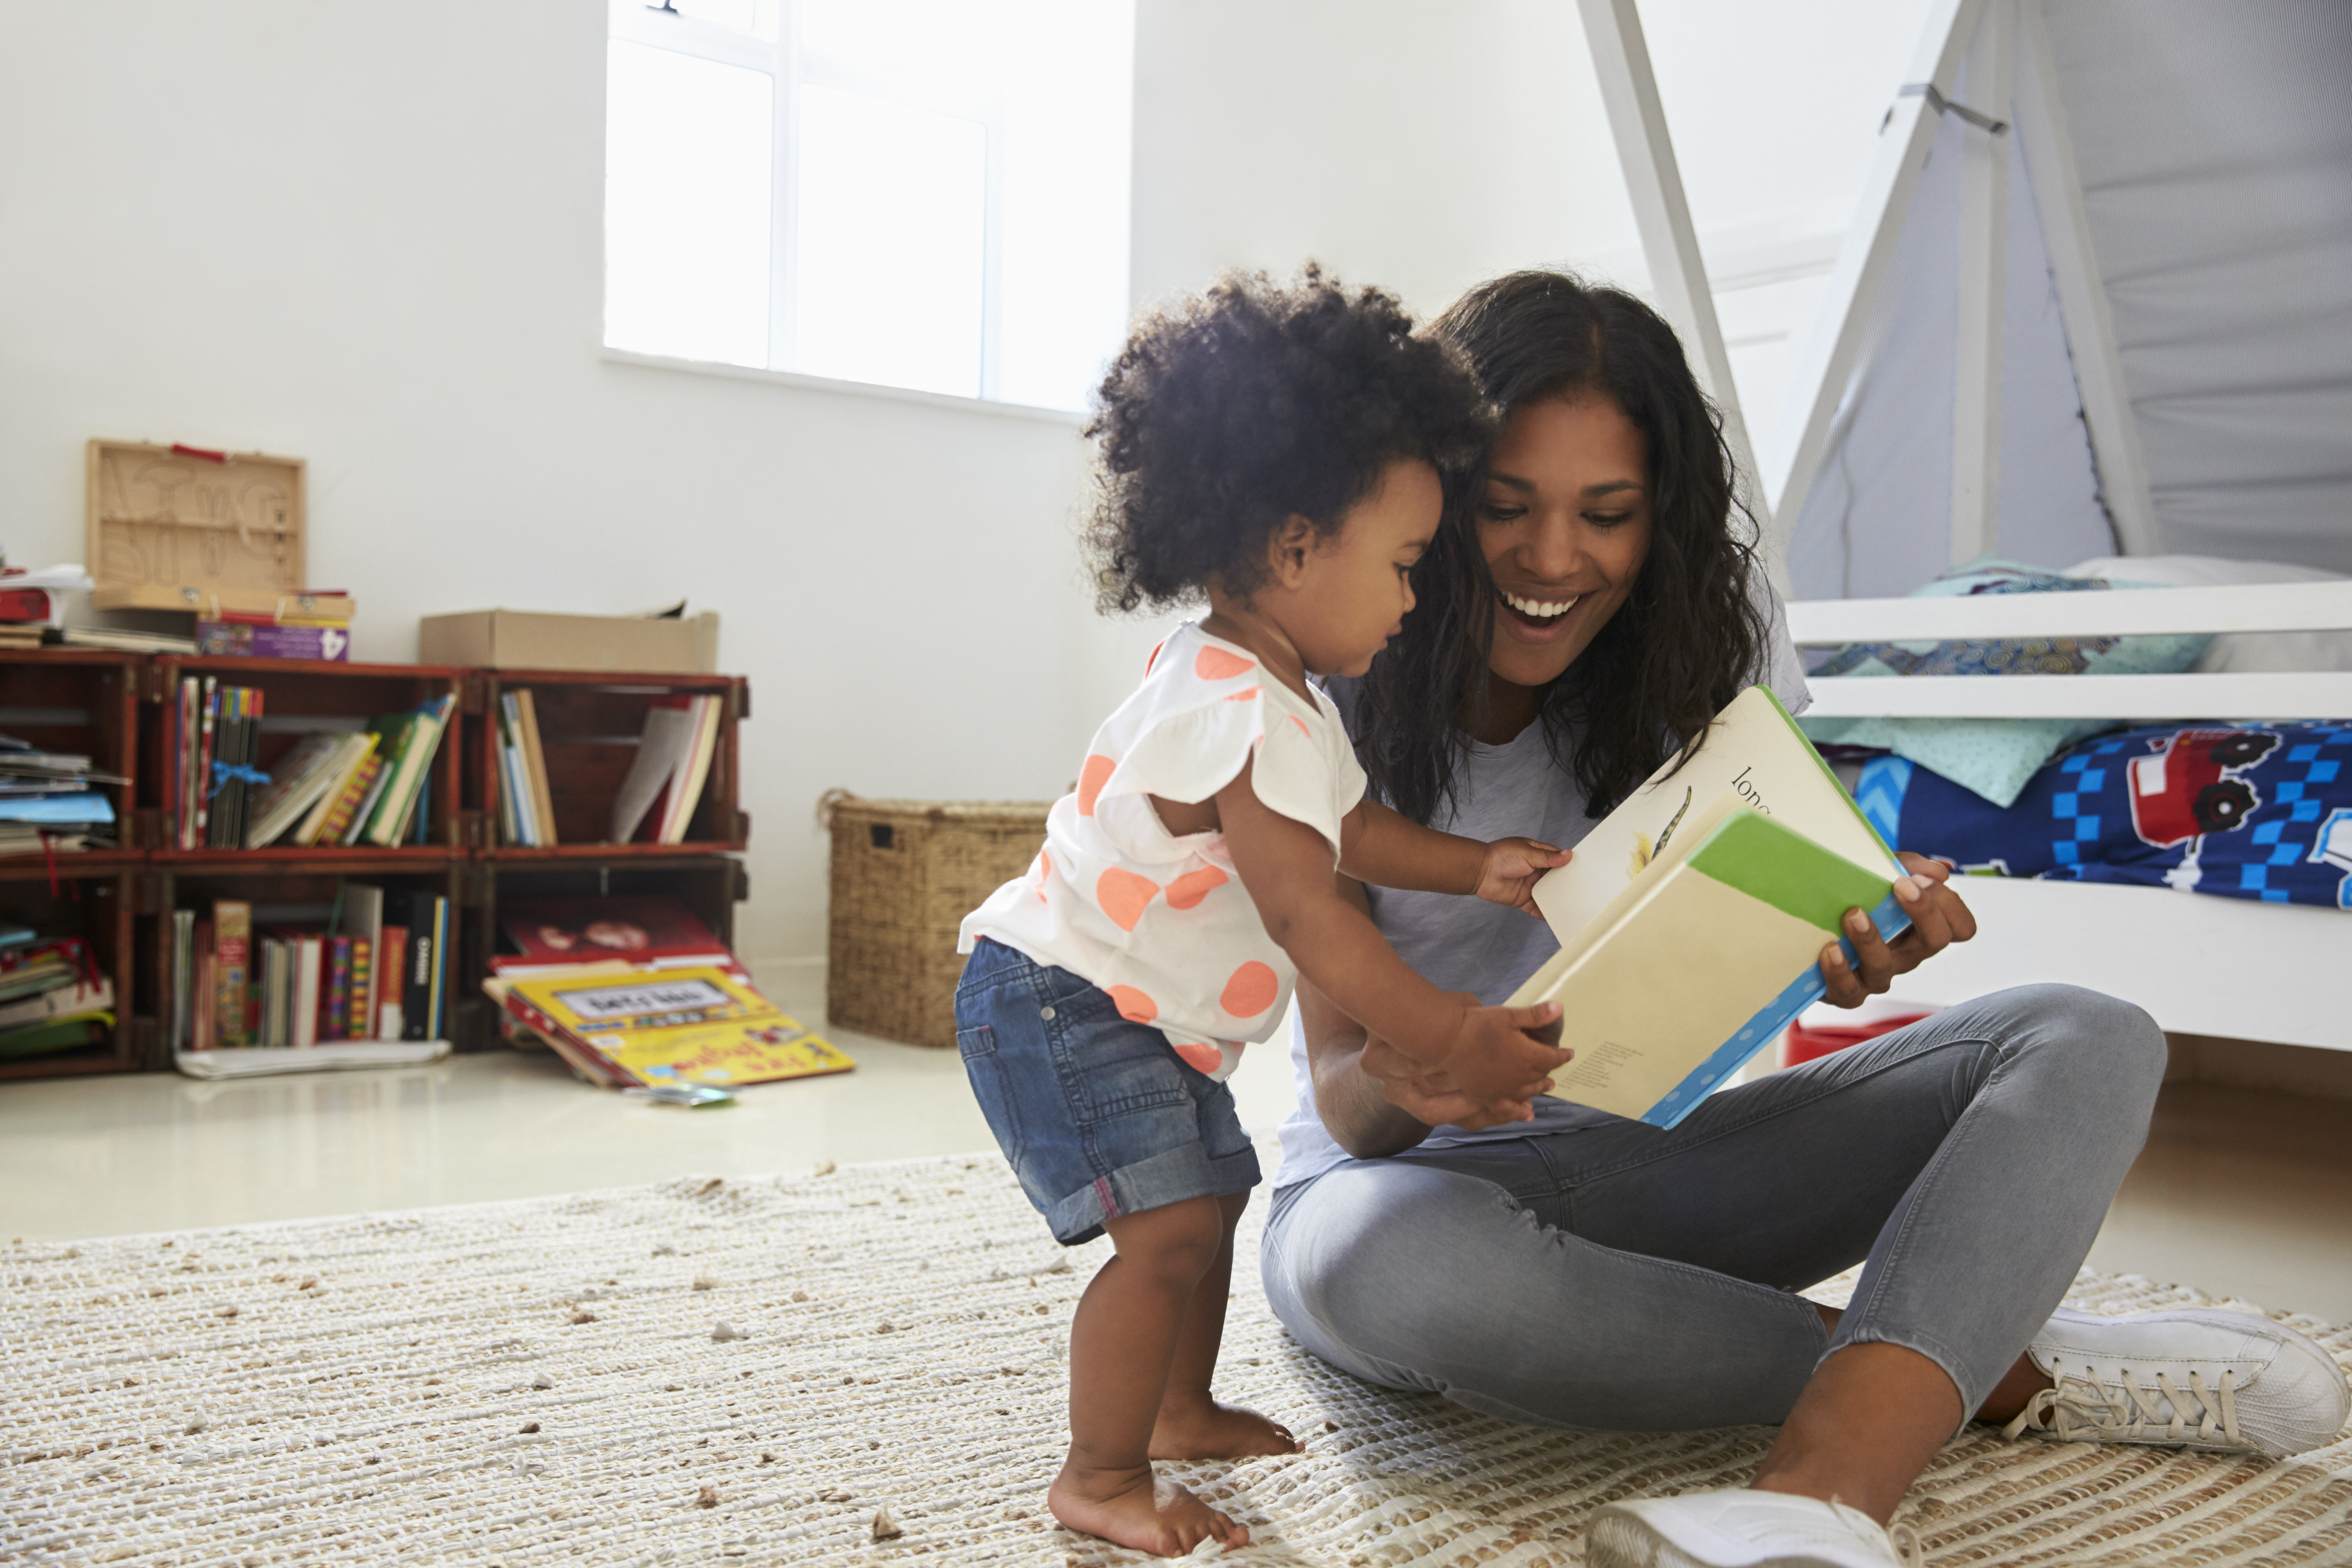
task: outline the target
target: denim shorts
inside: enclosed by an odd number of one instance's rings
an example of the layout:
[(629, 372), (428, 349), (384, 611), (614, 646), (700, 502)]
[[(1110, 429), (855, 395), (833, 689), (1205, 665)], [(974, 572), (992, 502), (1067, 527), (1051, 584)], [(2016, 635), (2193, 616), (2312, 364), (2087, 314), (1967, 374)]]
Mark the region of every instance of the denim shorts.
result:
[(955, 1003), (959, 1048), (980, 1106), (1029, 1198), (1064, 1246), (1075, 1246), (1101, 1236), (1107, 1220), (1192, 1198), (1245, 1192), (1262, 1180), (1256, 1154), (1240, 1124), (1231, 1089), (1182, 1062), (1160, 1030), (1125, 1020), (1108, 994), (1068, 970), (1040, 965), (1009, 946), (982, 938), (967, 963)]

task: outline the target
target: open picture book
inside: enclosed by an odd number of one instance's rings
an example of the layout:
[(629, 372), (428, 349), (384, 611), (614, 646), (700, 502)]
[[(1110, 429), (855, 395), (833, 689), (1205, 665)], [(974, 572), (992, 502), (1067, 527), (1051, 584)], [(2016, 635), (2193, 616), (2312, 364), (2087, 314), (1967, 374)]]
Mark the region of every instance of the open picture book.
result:
[(1562, 1006), (1560, 1045), (1577, 1055), (1553, 1077), (1552, 1096), (1670, 1128), (1775, 1038), (1797, 1013), (1824, 994), (1818, 957), (1832, 939), (1854, 954), (1839, 924), (1847, 910), (1861, 907), (1887, 939), (1909, 925), (1891, 889), (1906, 871), (1767, 686), (1746, 689), (1717, 715), (1695, 755), (1664, 765), (1575, 846), (1575, 858), (1538, 880), (1533, 896), (1562, 947), (1507, 1000), (1513, 1007), (1557, 1000)]

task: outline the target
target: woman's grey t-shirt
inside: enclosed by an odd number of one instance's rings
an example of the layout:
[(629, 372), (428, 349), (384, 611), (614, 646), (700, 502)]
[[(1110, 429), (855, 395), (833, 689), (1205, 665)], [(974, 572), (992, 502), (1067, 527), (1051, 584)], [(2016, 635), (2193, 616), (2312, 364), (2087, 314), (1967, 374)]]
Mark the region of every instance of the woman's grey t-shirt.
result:
[[(1559, 947), (1546, 922), (1513, 908), (1457, 895), (1369, 888), (1373, 921), (1406, 964), (1442, 990), (1474, 993), (1487, 1005), (1504, 1001)], [(1457, 773), (1455, 804), (1450, 813), (1442, 809), (1433, 826), (1482, 841), (1522, 835), (1567, 848), (1575, 847), (1595, 824), (1583, 792), (1553, 757), (1540, 721), (1501, 746), (1474, 743)], [(1297, 1106), (1279, 1130), (1282, 1156), (1275, 1184), (1277, 1189), (1307, 1180), (1350, 1158), (1328, 1133), (1317, 1111), (1302, 1025), (1293, 1010), (1290, 1050)], [(1549, 1097), (1534, 1100), (1535, 1119), (1472, 1132), (1447, 1125), (1434, 1129), (1418, 1151), (1481, 1140), (1519, 1138), (1617, 1120), (1609, 1114)], [(1801, 667), (1775, 602), (1769, 682), (1792, 713), (1810, 702)], [(1328, 683), (1344, 716), (1353, 712), (1352, 681)]]

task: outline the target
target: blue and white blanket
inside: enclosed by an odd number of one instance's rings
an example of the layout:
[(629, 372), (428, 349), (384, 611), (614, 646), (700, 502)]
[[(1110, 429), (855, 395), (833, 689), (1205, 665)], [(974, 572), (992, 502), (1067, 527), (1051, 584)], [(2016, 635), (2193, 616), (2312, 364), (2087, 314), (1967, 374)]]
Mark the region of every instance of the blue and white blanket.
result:
[(2352, 722), (2142, 727), (2085, 739), (2041, 769), (2007, 809), (1902, 758), (1881, 755), (1865, 764), (1855, 791), (1866, 816), (1895, 847), (1945, 860), (1971, 873), (2150, 885), (2267, 901), (2305, 903), (2352, 910)]

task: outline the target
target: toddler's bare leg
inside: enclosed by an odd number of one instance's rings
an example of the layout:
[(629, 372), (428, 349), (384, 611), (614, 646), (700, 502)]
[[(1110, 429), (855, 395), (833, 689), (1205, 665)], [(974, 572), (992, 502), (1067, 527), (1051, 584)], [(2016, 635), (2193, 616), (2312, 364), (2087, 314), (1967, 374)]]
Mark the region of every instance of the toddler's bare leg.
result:
[(1301, 1446), (1287, 1429), (1254, 1411), (1218, 1405), (1211, 1390), (1229, 1298), (1234, 1230), (1248, 1203), (1247, 1192), (1220, 1197), (1223, 1236), (1217, 1254), (1193, 1291), (1184, 1315), (1150, 1447), (1152, 1459), (1189, 1459), (1297, 1452)]
[(1188, 1306), (1219, 1252), (1226, 1229), (1218, 1200), (1201, 1197), (1113, 1219), (1107, 1227), (1118, 1252), (1091, 1280), (1074, 1316), (1070, 1349), (1072, 1444), (1065, 1466), (1048, 1491), (1049, 1509), (1063, 1524), (1131, 1548), (1165, 1555), (1181, 1555), (1212, 1536), (1228, 1546), (1247, 1544), (1248, 1531), (1174, 1483), (1156, 1480), (1150, 1465), (1150, 1440), (1167, 1386)]

